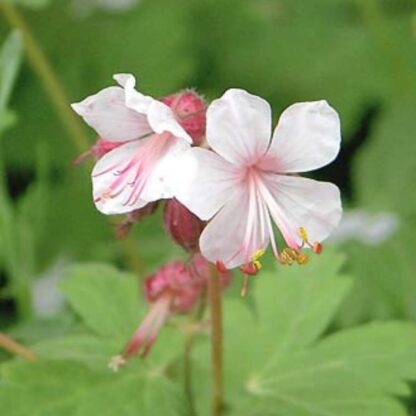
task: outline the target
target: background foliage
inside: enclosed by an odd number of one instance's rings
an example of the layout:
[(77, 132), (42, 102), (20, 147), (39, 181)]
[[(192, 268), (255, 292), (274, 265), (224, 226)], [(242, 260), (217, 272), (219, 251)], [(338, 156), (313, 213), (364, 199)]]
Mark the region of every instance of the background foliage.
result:
[[(230, 87), (242, 87), (271, 101), (276, 117), (290, 103), (325, 98), (340, 112), (343, 128), (343, 149), (337, 161), (313, 176), (336, 183), (342, 190), (347, 216), (350, 210), (364, 210), (369, 215), (389, 211), (398, 224), (393, 233), (368, 241), (353, 234), (333, 241), (339, 245), (304, 268), (278, 269), (270, 263), (255, 285), (247, 303), (236, 298), (232, 289), (225, 300), (228, 404), (230, 415), (411, 415), (415, 396), (408, 382), (416, 380), (416, 286), (414, 256), (416, 241), (415, 153), (416, 109), (416, 4), (415, 0), (143, 0), (125, 10), (109, 9), (104, 1), (90, 0), (90, 11), (81, 13), (74, 0), (9, 0), (20, 9), (72, 102), (111, 84), (113, 72), (135, 72), (141, 90), (158, 97), (192, 85), (211, 100)], [(71, 163), (87, 145), (75, 142), (57, 115), (44, 82), (34, 70), (22, 33), (12, 31), (4, 18), (0, 22), (0, 301), (0, 328), (32, 348), (44, 359), (32, 364), (17, 360), (0, 351), (0, 407), (12, 415), (43, 415), (101, 414), (186, 415), (194, 412), (183, 395), (181, 372), (183, 332), (166, 329), (150, 358), (114, 375), (106, 368), (107, 359), (117, 353), (145, 313), (146, 306), (136, 282), (167, 260), (184, 255), (165, 237), (160, 212), (137, 226), (129, 243), (116, 242), (112, 225), (92, 207), (88, 168), (75, 168)], [(193, 375), (198, 414), (207, 414), (209, 382), (207, 335), (200, 335), (193, 354)], [(358, 226), (364, 234), (372, 225), (363, 220)], [(94, 132), (85, 131), (92, 145)]]

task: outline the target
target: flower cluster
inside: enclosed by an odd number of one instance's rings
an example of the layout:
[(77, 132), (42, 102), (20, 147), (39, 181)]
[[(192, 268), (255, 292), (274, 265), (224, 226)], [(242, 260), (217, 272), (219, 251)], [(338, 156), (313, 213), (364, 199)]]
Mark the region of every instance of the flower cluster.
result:
[[(117, 236), (125, 237), (133, 224), (155, 211), (163, 199), (165, 228), (173, 240), (193, 256), (189, 264), (179, 261), (167, 264), (145, 281), (145, 294), (150, 306), (149, 312), (121, 355), (114, 358), (110, 365), (114, 370), (137, 354), (144, 357), (148, 354), (162, 327), (172, 315), (190, 312), (198, 305), (206, 290), (210, 263), (216, 265), (225, 289), (231, 278), (229, 270), (238, 267), (245, 275), (242, 294), (247, 292), (248, 276), (256, 275), (261, 268), (261, 258), (270, 243), (276, 262), (287, 265), (308, 263), (309, 257), (303, 249), (309, 247), (314, 254), (322, 252), (322, 243), (339, 223), (342, 211), (339, 190), (335, 185), (302, 177), (301, 173), (312, 171), (329, 163), (338, 155), (341, 138), (339, 117), (326, 101), (305, 102), (292, 105), (282, 113), (276, 128), (272, 131), (272, 114), (270, 106), (265, 100), (240, 89), (230, 89), (209, 105), (194, 90), (185, 90), (158, 100), (137, 91), (135, 78), (128, 73), (113, 76), (119, 85), (106, 88), (72, 107), (99, 134), (96, 144), (76, 161), (80, 162), (90, 155), (97, 160), (92, 172), (93, 200), (98, 210), (105, 214), (126, 214), (126, 219), (118, 226)], [(278, 229), (287, 247), (280, 248), (277, 242)]]
[[(298, 174), (317, 169), (331, 162), (338, 154), (341, 140), (339, 116), (326, 101), (298, 103), (291, 106), (282, 113), (276, 128), (272, 132), (272, 115), (270, 106), (265, 100), (240, 89), (231, 89), (207, 107), (203, 99), (189, 89), (159, 100), (142, 94), (135, 89), (135, 80), (132, 75), (119, 74), (114, 77), (120, 86), (109, 87), (73, 106), (74, 110), (98, 133), (99, 139), (89, 153), (98, 159), (92, 173), (93, 195), (96, 206), (104, 214), (128, 214), (127, 227), (137, 219), (154, 210), (154, 204), (161, 200), (169, 200), (165, 209), (166, 228), (173, 239), (189, 251), (200, 251), (205, 258), (222, 269), (240, 268), (246, 274), (256, 274), (261, 267), (260, 258), (269, 244), (277, 261), (282, 264), (306, 263), (309, 256), (300, 250), (308, 247), (318, 254), (322, 249), (321, 243), (339, 223), (342, 211), (339, 190), (335, 185), (302, 177)], [(276, 228), (280, 232), (287, 246), (281, 250), (277, 245)]]

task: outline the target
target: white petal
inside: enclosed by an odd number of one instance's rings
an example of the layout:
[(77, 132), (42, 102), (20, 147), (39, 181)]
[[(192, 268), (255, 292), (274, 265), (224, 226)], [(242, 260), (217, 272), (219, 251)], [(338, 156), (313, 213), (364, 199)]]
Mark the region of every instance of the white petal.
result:
[(247, 165), (256, 162), (266, 151), (268, 147), (271, 135), (271, 109), (269, 104), (261, 98), (240, 89), (230, 89), (219, 99), (213, 101), (207, 111), (207, 140), (212, 148), (231, 163)]
[(96, 94), (88, 97), (81, 102), (72, 104), (72, 108), (81, 116), (82, 116), (88, 125), (95, 129), (99, 136), (107, 140), (114, 141), (127, 141), (135, 139), (148, 134), (151, 132), (146, 116), (138, 113), (128, 108), (125, 103), (125, 95), (123, 89), (119, 87), (110, 87), (102, 90)]
[(271, 196), (273, 197), (274, 203), (266, 202), (274, 220), (282, 233), (289, 246), (297, 245), (301, 245), (302, 241), (298, 231), (302, 227), (307, 230), (311, 243), (320, 242), (327, 238), (339, 223), (342, 215), (342, 210), (340, 194), (338, 187), (330, 183), (317, 181), (310, 179), (300, 177), (271, 174), (266, 174), (263, 178), (266, 186)]
[[(131, 187), (128, 183), (133, 183), (135, 175), (137, 171), (137, 166), (133, 161), (137, 154), (148, 139), (138, 140), (124, 144), (108, 153), (98, 160), (92, 172), (93, 190), (93, 196), (97, 209), (103, 213), (109, 215), (126, 213), (139, 208), (145, 205), (148, 201), (139, 200), (136, 205), (132, 207), (124, 203), (128, 198), (131, 192)], [(124, 189), (117, 197), (110, 197), (111, 193), (111, 187), (119, 179), (120, 173), (131, 163), (131, 168), (127, 170), (126, 174), (122, 179), (119, 187)]]
[(173, 111), (165, 104), (154, 99), (147, 112), (148, 121), (153, 130), (157, 133), (170, 132), (174, 136), (182, 139), (191, 144), (193, 143), (192, 138), (188, 134), (182, 127), (176, 119)]
[[(249, 262), (256, 251), (266, 247), (269, 240), (269, 236), (265, 228), (261, 234), (259, 224), (260, 226), (259, 212), (257, 209), (251, 213), (255, 222), (250, 226), (250, 193), (245, 189), (241, 189), (233, 197), (210, 222), (204, 230), (200, 238), (200, 247), (202, 255), (210, 261), (214, 263), (218, 261), (222, 262), (227, 268), (231, 269)], [(245, 245), (246, 240), (249, 235), (249, 246)], [(247, 234), (247, 227), (252, 231)]]
[(143, 190), (142, 198), (149, 202), (173, 197), (174, 193), (172, 185), (173, 173), (177, 171), (181, 168), (180, 163), (183, 153), (188, 151), (190, 147), (189, 144), (181, 139), (174, 137), (169, 137), (168, 143), (163, 152), (159, 157), (153, 168), (152, 172), (149, 176), (146, 186)]
[(237, 167), (229, 163), (213, 152), (205, 149), (197, 148), (192, 148), (184, 154), (178, 164), (178, 169), (172, 175), (172, 187), (175, 197), (191, 211), (196, 215), (203, 220), (208, 220), (229, 200), (240, 186), (241, 180), (241, 170)]
[(113, 77), (125, 88), (126, 100), (126, 105), (130, 108), (138, 112), (146, 115), (149, 125), (154, 132), (161, 134), (164, 132), (169, 132), (176, 137), (181, 138), (190, 143), (192, 143), (192, 139), (181, 126), (177, 120), (176, 120), (174, 112), (165, 104), (149, 96), (143, 95), (135, 89), (135, 78), (129, 74), (117, 74)]
[(275, 130), (270, 148), (263, 164), (266, 169), (271, 169), (276, 172), (284, 173), (307, 172), (325, 166), (335, 159), (340, 149), (341, 134), (339, 117), (336, 111), (325, 101), (316, 101), (314, 102), (298, 103), (291, 106), (284, 111)]
[(106, 215), (126, 213), (142, 207), (148, 203), (160, 199), (172, 197), (167, 178), (171, 170), (176, 168), (175, 162), (178, 158), (178, 153), (188, 146), (184, 141), (172, 137), (168, 138), (157, 135), (153, 135), (144, 139), (127, 143), (109, 152), (98, 161), (92, 173), (94, 200), (98, 209)]

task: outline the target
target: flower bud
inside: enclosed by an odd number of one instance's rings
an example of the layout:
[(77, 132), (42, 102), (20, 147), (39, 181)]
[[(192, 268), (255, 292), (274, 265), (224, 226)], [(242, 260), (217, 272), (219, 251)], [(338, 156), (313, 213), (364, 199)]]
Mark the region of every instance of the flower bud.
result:
[(206, 125), (206, 111), (207, 105), (203, 98), (194, 91), (192, 90), (185, 90), (175, 94), (171, 95), (161, 100), (170, 107), (174, 112), (178, 121), (187, 132), (193, 138), (194, 145), (199, 146), (204, 141)]
[(79, 156), (73, 163), (77, 165), (82, 163), (88, 158), (92, 157), (96, 160), (98, 160), (107, 153), (123, 144), (123, 142), (118, 142), (110, 141), (100, 137), (98, 137), (96, 143), (87, 151)]
[(194, 253), (199, 251), (199, 238), (204, 227), (205, 223), (192, 213), (176, 199), (172, 199), (166, 202), (164, 217), (165, 228), (172, 239), (186, 251), (189, 252)]
[(174, 261), (162, 267), (153, 275), (148, 277), (145, 282), (144, 288), (146, 297), (150, 303), (157, 302), (161, 297), (170, 296), (171, 300), (170, 305), (170, 313), (185, 313), (190, 311), (196, 304), (203, 289), (203, 285), (200, 279), (195, 278), (189, 267), (181, 261)]
[[(120, 355), (113, 357), (109, 364), (110, 368), (116, 371), (138, 354), (143, 358), (147, 356), (156, 341), (163, 326), (172, 315), (181, 314), (189, 312), (197, 306), (199, 301), (206, 292), (210, 270), (208, 261), (202, 255), (196, 255), (190, 266), (181, 261), (171, 262), (162, 267), (154, 274), (146, 278), (144, 285), (145, 295), (150, 305), (148, 313)], [(228, 287), (231, 281), (232, 274), (228, 271), (220, 274), (223, 289)]]

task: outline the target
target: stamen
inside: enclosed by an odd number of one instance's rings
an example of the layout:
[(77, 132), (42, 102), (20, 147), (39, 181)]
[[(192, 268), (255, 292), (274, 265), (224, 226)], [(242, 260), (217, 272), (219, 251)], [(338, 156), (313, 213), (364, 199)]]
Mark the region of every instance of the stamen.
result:
[(240, 293), (241, 297), (245, 297), (248, 293), (249, 287), (249, 276), (245, 274), (242, 287)]
[(260, 270), (262, 267), (262, 263), (261, 265), (260, 258), (265, 255), (265, 250), (263, 249), (259, 249), (253, 254), (252, 259), (253, 264), (256, 266), (257, 270)]
[(306, 254), (301, 253), (300, 251), (295, 249), (291, 248), (288, 247), (283, 250), (281, 254), (282, 265), (283, 264), (291, 266), (294, 262), (296, 262), (300, 265), (302, 265), (306, 264), (309, 260), (309, 256)]
[(259, 270), (255, 264), (253, 263), (255, 262), (250, 262), (241, 266), (240, 265), (240, 270), (246, 275), (253, 276), (257, 274)]
[(308, 263), (310, 258), (307, 254), (299, 253), (297, 258), (296, 260), (299, 265), (304, 265)]
[(318, 242), (310, 243), (308, 234), (307, 230), (303, 227), (299, 227), (299, 234), (302, 240), (302, 246), (306, 245), (312, 249), (314, 253), (319, 254), (323, 251), (323, 247), (322, 243)]
[(307, 243), (309, 239), (307, 230), (303, 227), (300, 227), (299, 230), (299, 234), (302, 239), (305, 243)]
[(323, 246), (322, 243), (319, 242), (315, 242), (313, 245), (312, 250), (317, 254), (321, 254), (323, 250)]

